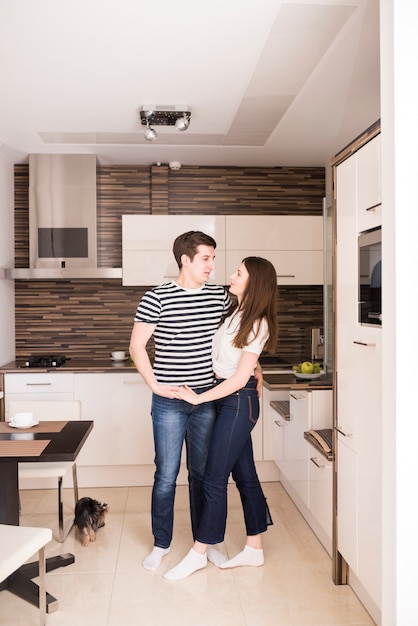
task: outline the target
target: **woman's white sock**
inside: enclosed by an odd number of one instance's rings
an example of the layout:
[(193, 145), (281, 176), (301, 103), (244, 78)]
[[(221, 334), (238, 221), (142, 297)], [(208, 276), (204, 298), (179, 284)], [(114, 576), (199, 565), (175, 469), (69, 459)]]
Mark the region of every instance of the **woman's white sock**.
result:
[(246, 545), (243, 551), (242, 551), (232, 558), (219, 565), (219, 567), (223, 569), (244, 566), (260, 566), (264, 564), (264, 554), (262, 549), (258, 549), (252, 548)]
[(217, 566), (219, 566), (227, 560), (227, 558), (224, 554), (219, 551), (212, 545), (208, 545), (207, 550), (207, 557), (210, 562)]
[(198, 553), (192, 548), (186, 556), (173, 568), (169, 570), (164, 574), (164, 578), (170, 580), (180, 580), (186, 578), (196, 571), (207, 566), (207, 557), (206, 553), (202, 554)]
[(163, 557), (170, 552), (170, 547), (165, 549), (158, 547), (154, 546), (152, 552), (145, 558), (143, 562), (143, 566), (146, 570), (150, 571), (154, 571), (158, 568), (161, 563)]

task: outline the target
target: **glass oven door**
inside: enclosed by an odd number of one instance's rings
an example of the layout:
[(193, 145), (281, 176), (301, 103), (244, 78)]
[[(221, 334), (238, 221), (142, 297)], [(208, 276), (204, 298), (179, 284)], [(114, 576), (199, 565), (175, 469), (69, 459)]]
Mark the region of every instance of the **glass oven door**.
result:
[(358, 319), (359, 323), (366, 325), (377, 325), (381, 326), (382, 322), (381, 293), (381, 275), (382, 267), (381, 244), (381, 227), (373, 230), (361, 233), (358, 238), (358, 250), (359, 254), (358, 261)]

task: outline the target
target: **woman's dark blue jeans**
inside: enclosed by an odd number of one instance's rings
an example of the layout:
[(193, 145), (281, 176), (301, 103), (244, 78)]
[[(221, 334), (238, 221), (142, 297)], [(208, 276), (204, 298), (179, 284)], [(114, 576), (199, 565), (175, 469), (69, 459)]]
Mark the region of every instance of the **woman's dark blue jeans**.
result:
[(195, 537), (200, 543), (215, 544), (224, 541), (227, 515), (227, 497), (228, 479), (231, 473), (239, 491), (243, 507), (247, 535), (251, 536), (267, 531), (266, 502), (257, 474), (254, 462), (251, 433), (259, 418), (259, 401), (256, 389), (256, 381), (252, 376), (246, 386), (237, 392), (217, 401), (217, 417), (211, 441), (203, 483), (204, 501), (199, 527)]

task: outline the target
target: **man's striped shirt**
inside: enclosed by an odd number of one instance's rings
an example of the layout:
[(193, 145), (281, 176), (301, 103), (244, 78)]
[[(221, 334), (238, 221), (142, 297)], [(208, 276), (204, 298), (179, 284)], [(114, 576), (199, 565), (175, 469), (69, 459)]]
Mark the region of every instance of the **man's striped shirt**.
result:
[(193, 388), (211, 385), (214, 378), (212, 364), (212, 338), (222, 318), (229, 308), (231, 303), (229, 295), (222, 286), (205, 283), (201, 288), (188, 290), (178, 286), (175, 282), (171, 281), (146, 292), (139, 303), (134, 321), (157, 324), (153, 334), (155, 345), (155, 358), (153, 366), (154, 373), (159, 383), (181, 385), (186, 384)]

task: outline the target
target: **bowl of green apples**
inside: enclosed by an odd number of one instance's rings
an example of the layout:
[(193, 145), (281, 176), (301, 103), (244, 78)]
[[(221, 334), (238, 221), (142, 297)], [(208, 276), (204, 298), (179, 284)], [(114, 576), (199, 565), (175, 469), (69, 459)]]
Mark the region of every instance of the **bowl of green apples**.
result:
[(314, 363), (310, 361), (305, 361), (293, 366), (292, 369), (296, 378), (303, 379), (312, 380), (318, 378), (324, 374), (324, 370), (322, 368), (321, 363)]

